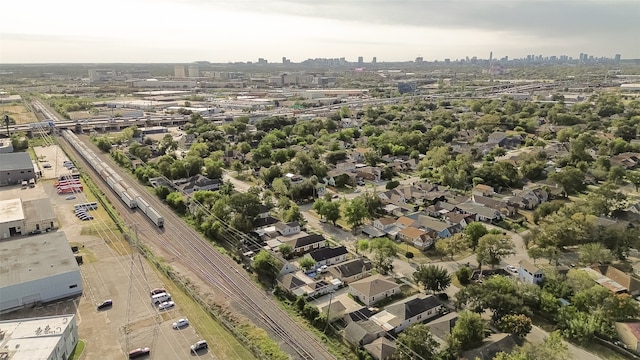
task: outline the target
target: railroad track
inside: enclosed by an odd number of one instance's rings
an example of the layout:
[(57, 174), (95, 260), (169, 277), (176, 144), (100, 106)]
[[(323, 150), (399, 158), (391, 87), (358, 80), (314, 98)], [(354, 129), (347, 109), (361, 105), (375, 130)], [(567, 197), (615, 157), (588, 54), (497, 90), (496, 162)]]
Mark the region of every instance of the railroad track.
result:
[[(151, 205), (163, 210), (165, 221), (164, 229), (159, 229), (148, 221), (144, 215), (127, 208), (81, 156), (76, 156), (96, 181), (96, 185), (105, 193), (122, 217), (130, 223), (137, 223), (138, 233), (146, 244), (150, 243), (171, 256), (171, 260), (179, 263), (236, 304), (246, 315), (283, 345), (285, 350), (297, 359), (335, 359), (317, 337), (310, 333), (283, 311), (275, 301), (264, 293), (235, 262), (218, 252), (192, 228), (187, 225), (158, 199), (154, 196), (147, 197)], [(128, 174), (113, 163), (109, 156), (102, 153), (84, 137), (80, 137), (82, 141), (93, 150), (99, 158), (112, 164), (112, 168), (128, 181), (132, 187), (142, 194), (146, 193), (146, 189)], [(66, 149), (77, 155), (70, 145)]]

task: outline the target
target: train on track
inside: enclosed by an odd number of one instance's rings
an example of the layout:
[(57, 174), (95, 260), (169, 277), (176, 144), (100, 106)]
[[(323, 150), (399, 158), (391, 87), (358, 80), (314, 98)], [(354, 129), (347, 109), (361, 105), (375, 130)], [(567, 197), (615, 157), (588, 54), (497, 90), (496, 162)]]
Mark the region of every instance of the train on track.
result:
[(100, 176), (103, 180), (120, 198), (131, 210), (137, 208), (143, 212), (157, 227), (164, 227), (164, 217), (155, 209), (119, 175), (106, 163), (96, 156), (97, 155), (83, 143), (79, 139), (71, 130), (62, 130), (62, 136), (90, 165)]

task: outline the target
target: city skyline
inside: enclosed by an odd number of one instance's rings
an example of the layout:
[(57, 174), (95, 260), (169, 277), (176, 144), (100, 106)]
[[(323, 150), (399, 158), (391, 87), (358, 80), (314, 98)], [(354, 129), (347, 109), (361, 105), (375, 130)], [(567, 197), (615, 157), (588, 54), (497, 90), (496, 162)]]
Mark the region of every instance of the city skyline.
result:
[(623, 59), (640, 58), (640, 48), (634, 34), (640, 33), (640, 3), (626, 0), (603, 1), (487, 0), (428, 1), (406, 0), (393, 1), (328, 0), (320, 4), (307, 0), (238, 1), (222, 0), (213, 3), (201, 0), (162, 0), (153, 2), (149, 0), (116, 0), (90, 11), (78, 0), (62, 0), (56, 3), (35, 0), (5, 4), (8, 14), (29, 13), (30, 22), (19, 16), (6, 17), (0, 24), (0, 63), (188, 63), (198, 59), (216, 63), (256, 61), (262, 57), (271, 63), (278, 62), (284, 56), (296, 64), (310, 58), (343, 58), (355, 63), (361, 55), (368, 64), (375, 56), (378, 62), (408, 61), (420, 57), (427, 61), (473, 57), (484, 59), (493, 51), (493, 58), (525, 58), (530, 54), (549, 56), (566, 55), (575, 59), (582, 53), (600, 57), (612, 58), (620, 52)]

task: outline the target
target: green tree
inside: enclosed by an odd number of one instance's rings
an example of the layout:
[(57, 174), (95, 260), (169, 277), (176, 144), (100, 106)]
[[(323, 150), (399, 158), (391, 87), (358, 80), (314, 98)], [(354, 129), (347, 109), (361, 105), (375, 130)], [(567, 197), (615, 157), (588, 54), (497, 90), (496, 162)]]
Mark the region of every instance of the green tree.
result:
[(435, 265), (421, 265), (418, 266), (413, 274), (413, 278), (416, 283), (422, 284), (427, 291), (434, 293), (443, 291), (451, 285), (451, 278), (446, 269)]
[(303, 257), (299, 262), (299, 266), (306, 271), (308, 271), (314, 267), (316, 263), (317, 262), (313, 259), (309, 257)]
[(585, 175), (583, 171), (574, 167), (568, 166), (563, 168), (560, 172), (555, 172), (549, 175), (549, 179), (557, 183), (563, 187), (564, 191), (567, 195), (575, 194), (582, 191), (586, 189), (585, 179)]
[(407, 328), (400, 334), (398, 336), (396, 341), (399, 345), (394, 355), (394, 359), (401, 360), (414, 360), (431, 359), (435, 358), (438, 342), (435, 340), (430, 332), (429, 326), (425, 324), (413, 324)]
[(104, 137), (99, 137), (95, 139), (96, 145), (100, 150), (106, 153), (110, 152), (112, 147), (112, 143), (108, 138), (103, 136)]
[(268, 285), (272, 285), (275, 281), (281, 267), (280, 262), (269, 252), (265, 250), (261, 250), (254, 258), (253, 263), (253, 267), (257, 274), (260, 281)]
[(341, 217), (340, 208), (340, 204), (337, 202), (328, 202), (323, 209), (324, 215), (327, 221), (330, 221), (335, 227), (337, 220)]
[(522, 339), (531, 331), (532, 327), (532, 323), (531, 318), (525, 315), (521, 314), (510, 314), (506, 315), (499, 319), (498, 326), (502, 331), (513, 334)]
[(173, 192), (169, 194), (168, 194), (166, 198), (166, 201), (168, 205), (172, 208), (178, 213), (182, 215), (186, 214), (187, 210), (186, 201), (184, 197), (181, 193), (177, 192)]
[(159, 187), (155, 188), (155, 192), (158, 197), (163, 200), (166, 200), (167, 196), (171, 193), (171, 190), (166, 186), (157, 186)]
[(640, 171), (627, 171), (625, 175), (625, 177), (635, 188), (636, 192), (638, 192), (640, 187)]
[(486, 329), (486, 325), (479, 314), (468, 311), (462, 311), (459, 314), (455, 325), (447, 341), (450, 348), (455, 350), (456, 352), (460, 352), (478, 347), (482, 344)]
[(579, 258), (579, 263), (586, 266), (590, 266), (596, 264), (605, 264), (609, 263), (614, 259), (613, 255), (610, 250), (606, 248), (600, 243), (588, 243), (580, 246), (578, 250)]
[(473, 272), (472, 269), (466, 266), (462, 267), (456, 271), (456, 277), (460, 283), (461, 285), (465, 286), (471, 283), (471, 280)]
[(365, 203), (362, 198), (358, 197), (348, 202), (344, 210), (344, 216), (346, 221), (352, 228), (355, 231), (363, 222), (366, 219), (370, 216)]
[(387, 238), (375, 238), (370, 241), (369, 244), (370, 251), (373, 253), (373, 257), (372, 261), (375, 268), (382, 274), (386, 274), (393, 269), (393, 259), (397, 254), (397, 245), (391, 240)]
[(279, 251), (285, 259), (289, 259), (292, 253), (293, 253), (293, 249), (291, 245), (287, 244), (281, 244), (279, 247)]
[(356, 247), (356, 251), (360, 253), (365, 253), (369, 251), (370, 249), (370, 244), (369, 240), (365, 239), (360, 239), (362, 240), (358, 240)]
[(501, 352), (496, 355), (493, 360), (569, 360), (573, 358), (569, 352), (568, 347), (562, 339), (560, 331), (554, 331), (547, 336), (542, 343), (536, 344), (526, 343), (523, 347), (515, 349), (509, 353)]
[(514, 253), (515, 246), (512, 240), (508, 236), (494, 233), (488, 233), (480, 238), (476, 249), (477, 259), (479, 264), (489, 264), (493, 267), (496, 265), (500, 264), (501, 260)]
[(451, 260), (457, 254), (467, 249), (467, 244), (464, 237), (461, 233), (457, 233), (451, 237), (438, 240), (435, 245), (437, 251), (450, 256)]
[(463, 231), (463, 234), (468, 238), (470, 246), (475, 251), (478, 244), (480, 238), (488, 233), (486, 226), (482, 223), (478, 222), (472, 222), (467, 225)]

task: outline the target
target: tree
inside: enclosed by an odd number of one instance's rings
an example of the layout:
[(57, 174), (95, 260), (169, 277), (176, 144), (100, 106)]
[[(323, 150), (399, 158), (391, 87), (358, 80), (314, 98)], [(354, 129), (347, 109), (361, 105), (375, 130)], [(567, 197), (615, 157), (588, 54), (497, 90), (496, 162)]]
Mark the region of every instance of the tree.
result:
[(549, 175), (549, 179), (557, 183), (563, 187), (564, 191), (567, 195), (572, 195), (585, 190), (586, 186), (584, 181), (585, 175), (583, 171), (574, 167), (568, 166), (563, 168), (560, 172), (555, 172)]
[(458, 352), (475, 348), (481, 345), (483, 340), (486, 329), (486, 325), (479, 314), (468, 311), (463, 311), (459, 313), (458, 318), (453, 329), (448, 339), (448, 346)]
[(324, 215), (327, 221), (330, 221), (335, 227), (337, 220), (341, 217), (340, 208), (340, 204), (337, 202), (329, 202), (324, 208)]
[(269, 252), (265, 250), (261, 250), (254, 258), (253, 263), (253, 267), (261, 281), (266, 284), (271, 285), (275, 282), (276, 277), (279, 272), (281, 267), (279, 261)]
[(415, 272), (413, 274), (413, 278), (416, 283), (422, 284), (427, 291), (431, 291), (432, 293), (441, 292), (448, 288), (451, 282), (451, 278), (446, 269), (435, 265), (418, 265)]
[(367, 252), (371, 249), (370, 248), (369, 240), (363, 239), (359, 240), (358, 241), (356, 247), (356, 251), (362, 253)]
[(640, 187), (640, 171), (627, 171), (625, 175), (625, 177), (630, 183), (634, 185), (636, 192), (638, 192)]
[(403, 360), (434, 359), (438, 346), (438, 342), (433, 338), (428, 325), (416, 323), (407, 328), (398, 336), (396, 341), (398, 344), (396, 352), (394, 354), (394, 359)]
[(300, 210), (299, 206), (297, 204), (293, 203), (289, 208), (285, 210), (282, 217), (284, 222), (291, 222), (296, 221), (302, 224), (306, 223), (306, 221)]
[(187, 210), (186, 200), (182, 194), (178, 192), (173, 192), (169, 194), (168, 194), (166, 198), (166, 201), (168, 205), (172, 208), (178, 213), (182, 215), (186, 214)]
[(580, 246), (578, 250), (579, 256), (579, 263), (586, 266), (590, 266), (596, 264), (605, 264), (609, 263), (614, 259), (613, 255), (610, 250), (606, 248), (600, 243), (588, 243)]
[(510, 314), (502, 317), (498, 322), (498, 326), (502, 331), (513, 334), (522, 339), (531, 331), (532, 327), (532, 323), (531, 319), (525, 315), (521, 314)]
[(508, 236), (494, 233), (488, 233), (479, 239), (476, 251), (478, 263), (483, 264), (489, 264), (493, 267), (499, 264), (502, 259), (514, 253), (515, 246), (512, 240)]
[(314, 267), (316, 263), (317, 262), (313, 259), (309, 257), (303, 257), (299, 262), (299, 266), (306, 271), (308, 271)]
[(397, 254), (397, 245), (391, 240), (387, 238), (375, 238), (369, 242), (369, 247), (373, 254), (373, 264), (376, 269), (382, 274), (386, 274), (393, 269), (393, 259)]
[(466, 226), (463, 233), (468, 239), (470, 245), (475, 252), (478, 243), (480, 238), (488, 233), (486, 226), (482, 223), (478, 222), (472, 222)]
[(509, 353), (501, 352), (496, 355), (493, 360), (569, 360), (573, 358), (569, 352), (566, 344), (562, 339), (560, 331), (554, 331), (547, 336), (542, 343), (536, 344), (527, 343), (523, 347), (515, 349)]
[(112, 142), (106, 137), (99, 137), (95, 139), (96, 145), (101, 151), (106, 152), (110, 152), (110, 151), (112, 147)]
[(444, 238), (437, 241), (435, 245), (437, 251), (450, 256), (451, 260), (457, 254), (463, 251), (468, 247), (461, 233), (457, 233), (453, 236), (448, 238)]
[(281, 244), (279, 247), (279, 251), (285, 259), (289, 259), (293, 251), (293, 249), (291, 245), (287, 244)]
[(471, 283), (471, 280), (473, 272), (468, 266), (464, 266), (462, 267), (456, 271), (456, 277), (460, 283), (461, 285), (465, 286)]
[(369, 217), (369, 213), (366, 206), (364, 200), (360, 197), (354, 199), (347, 203), (344, 210), (344, 214), (346, 222), (351, 226), (354, 231), (358, 226), (362, 225), (363, 220)]

